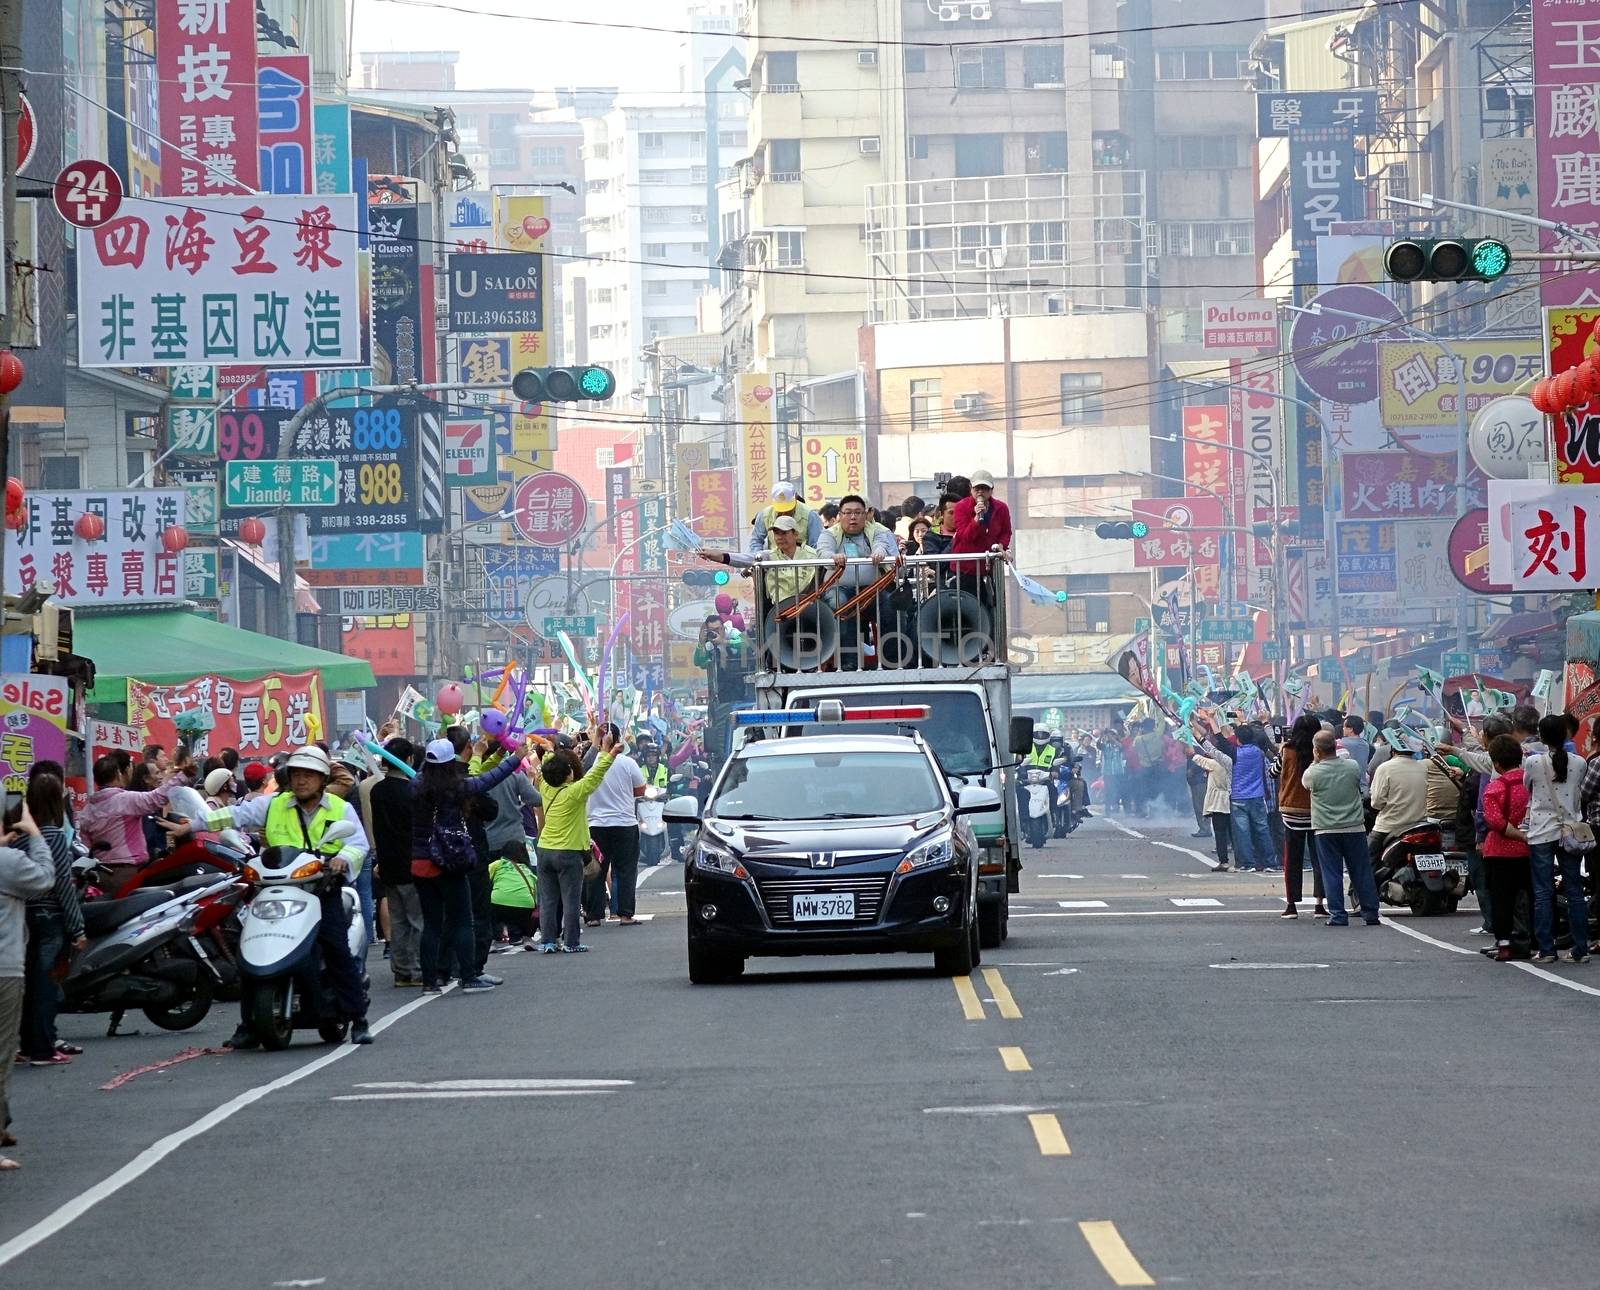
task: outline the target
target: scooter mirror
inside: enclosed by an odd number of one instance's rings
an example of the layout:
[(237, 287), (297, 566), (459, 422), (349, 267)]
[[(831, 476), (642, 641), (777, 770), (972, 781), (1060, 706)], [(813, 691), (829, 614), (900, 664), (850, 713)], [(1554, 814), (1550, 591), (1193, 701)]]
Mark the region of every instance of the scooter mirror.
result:
[(355, 835), (357, 828), (353, 822), (346, 820), (338, 820), (327, 827), (323, 834), (323, 843), (342, 842)]
[(183, 786), (173, 790), (170, 794), (168, 800), (170, 810), (175, 814), (187, 819), (201, 819), (207, 814), (207, 808), (203, 797), (193, 787)]

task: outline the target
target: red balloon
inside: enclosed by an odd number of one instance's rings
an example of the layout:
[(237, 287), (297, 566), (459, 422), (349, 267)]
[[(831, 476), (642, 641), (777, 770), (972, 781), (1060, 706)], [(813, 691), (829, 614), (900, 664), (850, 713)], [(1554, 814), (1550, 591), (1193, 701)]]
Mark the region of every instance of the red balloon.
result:
[(105, 523), (102, 517), (92, 512), (85, 512), (78, 517), (74, 524), (74, 532), (81, 539), (91, 542), (97, 541), (104, 536), (105, 528)]
[(260, 518), (250, 517), (241, 522), (239, 530), (239, 537), (247, 544), (254, 546), (260, 546), (266, 537), (266, 525)]
[(8, 477), (5, 484), (5, 499), (4, 510), (8, 513), (21, 509), (25, 498), (24, 486), (20, 480), (14, 477)]
[(180, 525), (173, 525), (164, 530), (161, 535), (161, 539), (164, 550), (174, 554), (182, 551), (188, 546), (189, 536), (186, 529)]
[(24, 378), (24, 366), (13, 351), (0, 351), (0, 393), (9, 394), (20, 386)]
[(21, 509), (7, 511), (5, 518), (6, 527), (15, 531), (20, 531), (26, 526), (26, 513)]

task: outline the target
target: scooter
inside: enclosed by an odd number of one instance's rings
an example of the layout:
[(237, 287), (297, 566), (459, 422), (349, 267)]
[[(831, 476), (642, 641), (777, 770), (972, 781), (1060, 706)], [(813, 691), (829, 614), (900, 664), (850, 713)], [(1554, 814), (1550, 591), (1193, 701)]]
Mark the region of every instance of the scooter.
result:
[(1072, 807), (1071, 782), (1075, 768), (1069, 769), (1064, 762), (1059, 762), (1050, 769), (1051, 813), (1053, 836), (1058, 839), (1066, 837), (1075, 827), (1077, 822)]
[(1427, 819), (1395, 831), (1390, 837), (1374, 869), (1374, 876), (1380, 900), (1386, 904), (1408, 907), (1414, 915), (1452, 913), (1467, 890), (1468, 863), (1464, 853), (1447, 851), (1444, 847), (1440, 821)]
[[(636, 804), (641, 838), (641, 852), (658, 862), (666, 853), (665, 835), (667, 828), (664, 818), (664, 809), (667, 798), (665, 790), (650, 784)], [(643, 839), (652, 839), (648, 844)]]
[(363, 972), (363, 990), (369, 985), (364, 969), (368, 938), (356, 891), (327, 870), (327, 860), (356, 829), (350, 822), (341, 820), (329, 825), (322, 838), (322, 853), (294, 846), (268, 847), (245, 868), (243, 877), (256, 889), (243, 915), (239, 943), (239, 969), (245, 1021), (264, 1048), (277, 1051), (288, 1047), (296, 1029), (315, 1029), (326, 1043), (343, 1043), (349, 1027), (335, 1004), (317, 945), (322, 892), (335, 883), (347, 918), (349, 950)]
[(1046, 768), (1034, 766), (1026, 769), (1023, 775), (1024, 796), (1023, 829), (1029, 844), (1036, 848), (1042, 848), (1047, 841), (1051, 811), (1051, 796), (1050, 773)]
[(115, 1036), (125, 1010), (138, 1007), (154, 1025), (174, 1032), (191, 1028), (205, 1018), (216, 995), (220, 975), (207, 965), (207, 955), (198, 942), (196, 929), (212, 897), (220, 897), (234, 887), (233, 880), (225, 877), (208, 887), (182, 894), (162, 889), (142, 890), (124, 899), (93, 899), (82, 904), (88, 946), (73, 961), (62, 984), (62, 1011), (74, 1013), (111, 1012), (108, 1036)]

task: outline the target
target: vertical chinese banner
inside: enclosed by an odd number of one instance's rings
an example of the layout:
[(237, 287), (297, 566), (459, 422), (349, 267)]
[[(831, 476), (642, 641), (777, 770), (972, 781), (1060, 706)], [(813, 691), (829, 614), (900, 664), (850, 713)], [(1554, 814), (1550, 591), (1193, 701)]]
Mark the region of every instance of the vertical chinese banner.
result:
[(618, 542), (618, 520), (620, 512), (629, 505), (631, 468), (627, 466), (612, 466), (605, 469), (605, 481), (607, 512), (607, 536), (614, 544)]
[(352, 159), (351, 110), (347, 103), (317, 103), (313, 111), (313, 190), (320, 195), (348, 193), (352, 191)]
[[(551, 221), (545, 216), (546, 204), (543, 196), (494, 194), (491, 250), (539, 253), (541, 281), (553, 281), (543, 273), (550, 266), (542, 261)], [(553, 465), (556, 437), (551, 412), (543, 405), (518, 403), (511, 413), (511, 450), (510, 473), (515, 479)], [(513, 336), (513, 368), (550, 365), (549, 332), (554, 303), (545, 312), (545, 330), (517, 332)]]
[(255, 0), (157, 0), (155, 9), (156, 79), (159, 90), (160, 136), (177, 146), (160, 149), (161, 193), (176, 197), (247, 193), (259, 187)]
[[(1224, 506), (1222, 524), (1230, 526), (1242, 525), (1237, 517), (1243, 514), (1242, 472), (1235, 469), (1239, 454), (1227, 450), (1232, 438), (1229, 408), (1213, 405), (1182, 408), (1184, 477), (1191, 495), (1199, 497), (1221, 496)], [(1219, 547), (1230, 552), (1236, 575), (1230, 594), (1237, 598), (1245, 598), (1245, 568), (1249, 552), (1236, 533), (1216, 534)]]
[(747, 523), (767, 504), (775, 481), (773, 460), (773, 388), (766, 376), (759, 374), (740, 374), (739, 379), (739, 486), (737, 515)]
[[(1600, 222), (1600, 111), (1596, 111), (1600, 87), (1600, 18), (1589, 3), (1558, 4), (1546, 0), (1531, 6), (1538, 201), (1539, 215), (1548, 220), (1591, 232)], [(1542, 262), (1541, 302), (1546, 308), (1594, 301), (1600, 289), (1600, 274), (1593, 265), (1574, 272), (1575, 266), (1562, 262)], [(1590, 244), (1551, 230), (1540, 230), (1541, 249), (1550, 252), (1589, 248)]]
[(690, 512), (695, 518), (690, 524), (700, 536), (708, 541), (723, 541), (735, 539), (739, 525), (735, 505), (736, 488), (733, 472), (726, 470), (695, 470), (690, 475)]
[(265, 55), (258, 58), (258, 78), (260, 186), (265, 193), (302, 194), (313, 192), (314, 129), (311, 84), (311, 58), (307, 55)]

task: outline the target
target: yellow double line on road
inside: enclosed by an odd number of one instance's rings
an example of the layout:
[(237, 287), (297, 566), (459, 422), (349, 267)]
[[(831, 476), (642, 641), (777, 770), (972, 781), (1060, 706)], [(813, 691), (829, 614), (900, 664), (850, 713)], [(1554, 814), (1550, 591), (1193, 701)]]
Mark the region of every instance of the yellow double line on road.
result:
[[(1132, 1253), (1114, 1223), (1108, 1220), (1079, 1221), (1079, 1229), (1090, 1249), (1114, 1285), (1121, 1287), (1148, 1287), (1156, 1284)], [(1053, 1112), (1029, 1113), (1028, 1118), (1040, 1154), (1047, 1157), (1071, 1156), (1071, 1148), (1059, 1119)], [(985, 967), (981, 973), (999, 1017), (1005, 1020), (1021, 1020), (1022, 1013), (998, 969)], [(956, 976), (952, 981), (966, 1021), (987, 1020), (984, 1004), (970, 976)], [(998, 1052), (1005, 1071), (1015, 1073), (1030, 1073), (1033, 1068), (1021, 1046), (999, 1046)]]

